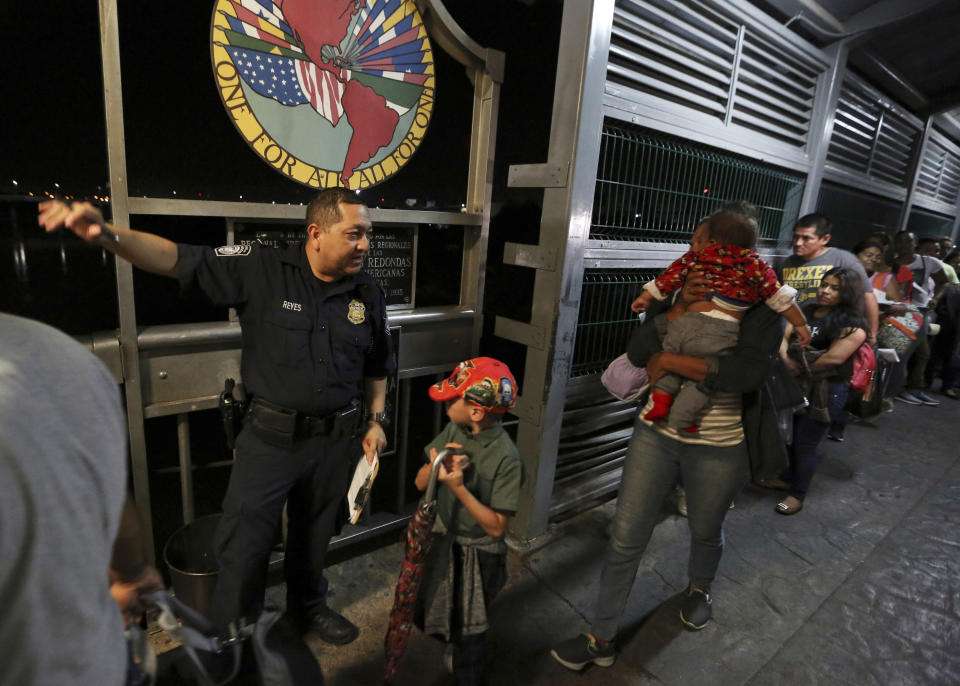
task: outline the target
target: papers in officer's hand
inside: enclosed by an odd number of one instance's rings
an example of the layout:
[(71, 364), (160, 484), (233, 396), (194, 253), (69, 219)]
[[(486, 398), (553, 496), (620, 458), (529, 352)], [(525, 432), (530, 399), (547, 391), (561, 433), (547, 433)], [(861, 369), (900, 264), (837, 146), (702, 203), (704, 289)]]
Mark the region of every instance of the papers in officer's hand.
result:
[(369, 499), (371, 488), (379, 468), (379, 459), (376, 455), (371, 465), (362, 454), (354, 473), (350, 486), (347, 493), (347, 501), (350, 515), (349, 520), (351, 524), (356, 524)]

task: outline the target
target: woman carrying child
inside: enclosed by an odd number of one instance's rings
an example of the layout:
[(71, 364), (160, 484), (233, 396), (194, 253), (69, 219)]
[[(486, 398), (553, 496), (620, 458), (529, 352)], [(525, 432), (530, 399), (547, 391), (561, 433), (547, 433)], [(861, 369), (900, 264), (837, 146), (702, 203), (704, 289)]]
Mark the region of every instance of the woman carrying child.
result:
[[(691, 250), (672, 264), (655, 280), (645, 284), (643, 292), (631, 306), (634, 311), (644, 311), (654, 299), (662, 301), (680, 288), (691, 270), (709, 275), (709, 290), (704, 300), (692, 303), (678, 316), (668, 317), (663, 345), (665, 351), (698, 356), (717, 354), (735, 346), (740, 336), (740, 323), (746, 311), (761, 301), (787, 319), (803, 343), (809, 342), (809, 334), (803, 314), (794, 301), (796, 290), (779, 283), (773, 270), (754, 253), (756, 232), (752, 224), (741, 215), (731, 212), (721, 212), (712, 216), (695, 230), (691, 240)], [(690, 433), (697, 433), (699, 418), (710, 399), (697, 382), (671, 374), (664, 374), (653, 387), (652, 406), (644, 415), (644, 420), (657, 421), (667, 418), (669, 426)]]
[[(731, 502), (750, 477), (752, 455), (748, 455), (746, 440), (748, 434), (759, 435), (761, 408), (756, 392), (766, 379), (781, 336), (780, 315), (768, 306), (754, 306), (739, 321), (739, 341), (722, 355), (695, 356), (661, 350), (659, 325), (664, 321), (655, 315), (669, 306), (666, 302), (654, 301), (644, 323), (633, 334), (626, 353), (635, 366), (645, 366), (653, 386), (666, 371), (697, 382), (710, 397), (695, 434), (681, 431), (663, 423), (643, 419), (653, 405), (652, 401), (638, 414), (624, 464), (616, 511), (603, 564), (594, 619), (590, 632), (559, 643), (550, 654), (568, 669), (579, 670), (590, 664), (609, 667), (615, 660), (614, 639), (644, 551), (660, 515), (661, 504), (681, 478), (687, 490), (690, 539), (687, 587), (683, 594), (680, 619), (689, 629), (702, 629), (712, 617), (712, 586), (723, 550), (723, 522)], [(705, 275), (694, 270), (688, 275), (680, 296), (679, 312), (702, 298)], [(725, 213), (720, 221), (741, 222), (741, 228), (754, 229), (751, 218), (735, 213)], [(708, 232), (716, 214), (702, 222), (697, 231)]]

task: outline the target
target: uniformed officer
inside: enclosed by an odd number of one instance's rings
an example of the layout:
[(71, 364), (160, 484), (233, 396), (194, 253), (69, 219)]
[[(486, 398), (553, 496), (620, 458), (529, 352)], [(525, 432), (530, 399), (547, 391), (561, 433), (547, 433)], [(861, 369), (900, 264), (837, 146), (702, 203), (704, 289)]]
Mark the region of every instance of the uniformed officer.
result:
[(40, 204), (39, 224), (49, 231), (65, 226), (87, 241), (96, 242), (142, 269), (178, 279), (184, 291), (199, 291), (215, 304), (236, 307), (242, 330), (242, 377), (251, 402), (244, 426), (236, 441), (237, 457), (232, 470), (215, 543), (220, 570), (210, 617), (222, 628), (242, 617), (254, 621), (262, 607), (269, 555), (278, 535), (283, 505), (287, 502), (288, 520), (285, 566), (288, 611), (304, 630), (311, 630), (328, 643), (345, 644), (356, 638), (359, 629), (325, 604), (327, 584), (322, 574), (323, 562), (352, 473), (351, 439), (363, 433), (362, 446), (368, 460), (385, 447), (384, 420), (386, 378), (395, 368), (383, 293), (362, 268), (372, 227), (366, 206), (343, 188), (322, 191), (308, 206), (306, 236), (300, 244), (281, 250), (257, 244), (212, 248), (173, 243), (159, 236), (107, 225), (98, 209), (87, 203), (44, 202)]

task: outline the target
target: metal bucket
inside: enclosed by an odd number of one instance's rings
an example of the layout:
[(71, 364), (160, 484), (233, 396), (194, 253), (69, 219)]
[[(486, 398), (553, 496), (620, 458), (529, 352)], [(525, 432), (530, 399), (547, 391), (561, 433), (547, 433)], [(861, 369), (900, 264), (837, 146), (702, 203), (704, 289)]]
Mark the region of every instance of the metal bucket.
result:
[(219, 568), (214, 553), (214, 534), (221, 517), (220, 513), (201, 517), (177, 530), (167, 541), (163, 550), (163, 556), (171, 577), (171, 584), (177, 598), (202, 614), (208, 616)]

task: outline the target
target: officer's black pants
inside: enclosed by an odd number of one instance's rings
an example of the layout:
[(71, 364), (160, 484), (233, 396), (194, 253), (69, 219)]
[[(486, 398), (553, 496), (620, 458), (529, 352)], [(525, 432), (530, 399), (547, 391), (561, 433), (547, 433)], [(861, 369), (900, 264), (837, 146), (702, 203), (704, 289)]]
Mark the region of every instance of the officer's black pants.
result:
[(220, 629), (243, 616), (253, 621), (262, 609), (270, 553), (279, 535), (283, 505), (288, 504), (287, 540), (284, 570), (287, 584), (287, 608), (295, 617), (308, 618), (323, 608), (327, 584), (322, 574), (324, 559), (330, 539), (336, 531), (338, 517), (354, 463), (351, 451), (352, 439), (349, 435), (340, 437), (315, 436), (300, 440), (289, 450), (265, 444), (246, 426), (237, 438), (237, 453), (223, 505), (223, 516), (216, 533), (215, 548), (220, 569), (211, 609), (211, 619)]

